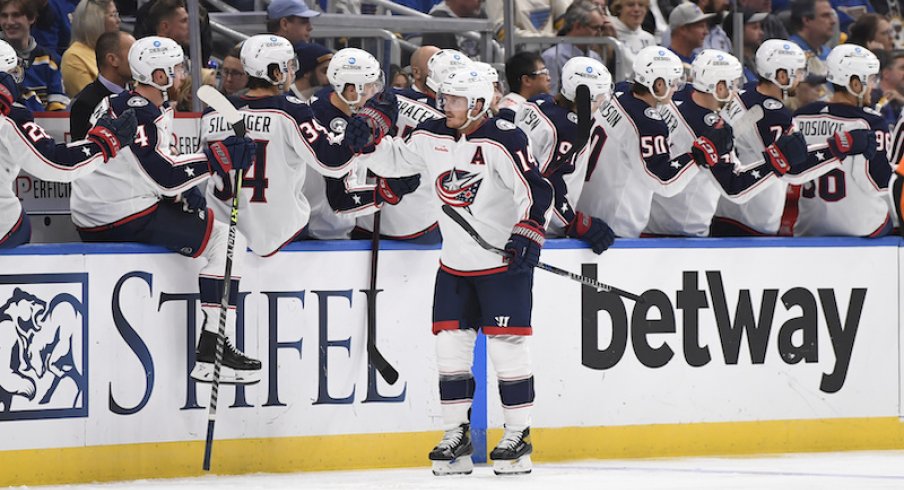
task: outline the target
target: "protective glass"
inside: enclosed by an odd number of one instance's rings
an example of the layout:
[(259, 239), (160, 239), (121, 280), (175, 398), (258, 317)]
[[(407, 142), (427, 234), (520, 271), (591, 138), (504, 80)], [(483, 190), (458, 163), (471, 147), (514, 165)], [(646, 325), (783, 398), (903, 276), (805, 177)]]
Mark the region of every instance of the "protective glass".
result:
[(437, 101), (439, 110), (444, 111), (455, 111), (455, 112), (467, 110), (468, 106), (467, 98), (460, 96), (445, 94), (440, 93), (438, 96)]
[(365, 99), (372, 97), (383, 90), (385, 86), (385, 81), (382, 72), (381, 72), (379, 77), (376, 81), (368, 83), (364, 85), (364, 92), (361, 96)]

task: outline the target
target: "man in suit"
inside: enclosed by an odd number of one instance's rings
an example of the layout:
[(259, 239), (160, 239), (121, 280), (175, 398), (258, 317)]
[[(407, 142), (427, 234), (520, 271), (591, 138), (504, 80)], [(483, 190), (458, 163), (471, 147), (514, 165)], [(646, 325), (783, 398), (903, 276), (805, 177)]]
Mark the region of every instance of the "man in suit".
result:
[(135, 40), (132, 35), (120, 31), (105, 33), (99, 37), (95, 48), (99, 74), (98, 78), (93, 82), (85, 87), (73, 100), (70, 110), (70, 124), (71, 140), (77, 140), (82, 139), (91, 127), (90, 118), (98, 104), (106, 97), (126, 90), (127, 83), (132, 77), (128, 61), (128, 52)]

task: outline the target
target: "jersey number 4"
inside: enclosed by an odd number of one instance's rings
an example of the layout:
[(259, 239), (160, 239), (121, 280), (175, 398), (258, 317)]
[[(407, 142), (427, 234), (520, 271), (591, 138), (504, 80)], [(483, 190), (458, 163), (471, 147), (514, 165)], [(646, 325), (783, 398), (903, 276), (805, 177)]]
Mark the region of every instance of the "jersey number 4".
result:
[[(254, 165), (243, 175), (242, 186), (243, 189), (252, 189), (253, 192), (250, 201), (254, 203), (267, 203), (266, 192), (269, 184), (266, 175), (267, 149), (268, 140), (256, 140), (256, 151)], [(217, 189), (214, 193), (217, 198), (225, 202), (233, 199), (233, 183), (230, 181), (224, 181), (222, 190)]]

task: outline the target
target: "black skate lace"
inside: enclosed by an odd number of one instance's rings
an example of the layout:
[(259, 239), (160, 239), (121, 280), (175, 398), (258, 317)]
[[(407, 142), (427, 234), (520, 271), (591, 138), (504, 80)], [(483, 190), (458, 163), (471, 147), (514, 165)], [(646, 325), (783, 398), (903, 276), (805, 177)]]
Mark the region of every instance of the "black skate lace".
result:
[(446, 431), (442, 440), (438, 445), (439, 447), (444, 448), (453, 447), (459, 443), (462, 439), (463, 435), (463, 431), (460, 427), (450, 430)]
[(522, 431), (516, 430), (512, 430), (506, 429), (503, 437), (499, 443), (497, 447), (502, 448), (508, 449), (512, 449), (516, 447), (522, 440)]

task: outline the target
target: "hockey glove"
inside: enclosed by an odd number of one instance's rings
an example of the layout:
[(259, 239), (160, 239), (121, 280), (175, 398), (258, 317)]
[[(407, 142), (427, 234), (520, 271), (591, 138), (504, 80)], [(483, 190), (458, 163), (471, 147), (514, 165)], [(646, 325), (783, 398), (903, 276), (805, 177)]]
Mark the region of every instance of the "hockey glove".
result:
[(731, 127), (727, 125), (723, 125), (720, 127), (712, 127), (694, 141), (691, 151), (693, 158), (697, 164), (712, 167), (719, 163), (722, 156), (729, 153), (733, 148), (733, 131)]
[(508, 271), (514, 273), (527, 271), (536, 266), (539, 262), (540, 252), (545, 240), (545, 230), (535, 220), (522, 220), (516, 224), (506, 245), (505, 250), (509, 256), (505, 261), (509, 263)]
[(17, 84), (13, 76), (5, 72), (0, 72), (0, 114), (5, 116), (10, 114), (13, 103), (19, 98), (19, 92)]
[(398, 113), (397, 97), (392, 92), (384, 91), (369, 99), (359, 111), (349, 121), (345, 131), (344, 139), (354, 153), (361, 153), (368, 150), (372, 147), (378, 145), (384, 136), (390, 133), (395, 124)]
[(615, 237), (614, 233), (607, 223), (601, 219), (577, 212), (575, 216), (566, 231), (566, 236), (577, 238), (591, 245), (593, 252), (599, 254), (606, 250), (613, 244)]
[(187, 213), (193, 213), (199, 210), (206, 209), (207, 206), (205, 194), (196, 186), (190, 188), (182, 193), (181, 199), (183, 211)]
[(872, 130), (860, 129), (837, 132), (827, 140), (828, 146), (833, 155), (840, 160), (842, 160), (849, 156), (862, 154), (868, 160), (872, 159), (876, 155), (877, 149), (877, 143), (875, 134)]
[(404, 195), (414, 192), (418, 187), (420, 183), (420, 174), (416, 174), (411, 176), (398, 178), (379, 178), (375, 192), (375, 202), (379, 204), (384, 202), (393, 205), (398, 204)]
[(800, 132), (795, 132), (788, 134), (782, 134), (778, 140), (766, 147), (763, 153), (764, 159), (771, 164), (772, 170), (776, 175), (781, 176), (791, 170), (795, 163), (800, 163), (806, 161), (807, 157), (807, 146), (806, 141)]
[(135, 138), (137, 127), (137, 119), (133, 109), (128, 109), (122, 113), (119, 117), (115, 117), (108, 113), (104, 114), (87, 133), (86, 139), (98, 145), (102, 152), (105, 163), (115, 157), (123, 146), (128, 146)]
[(211, 173), (216, 173), (222, 176), (225, 180), (229, 180), (229, 174), (233, 169), (238, 170), (246, 170), (250, 168), (254, 162), (254, 158), (256, 151), (256, 143), (248, 137), (239, 138), (233, 135), (222, 141), (214, 142), (204, 149), (206, 155), (211, 169)]

